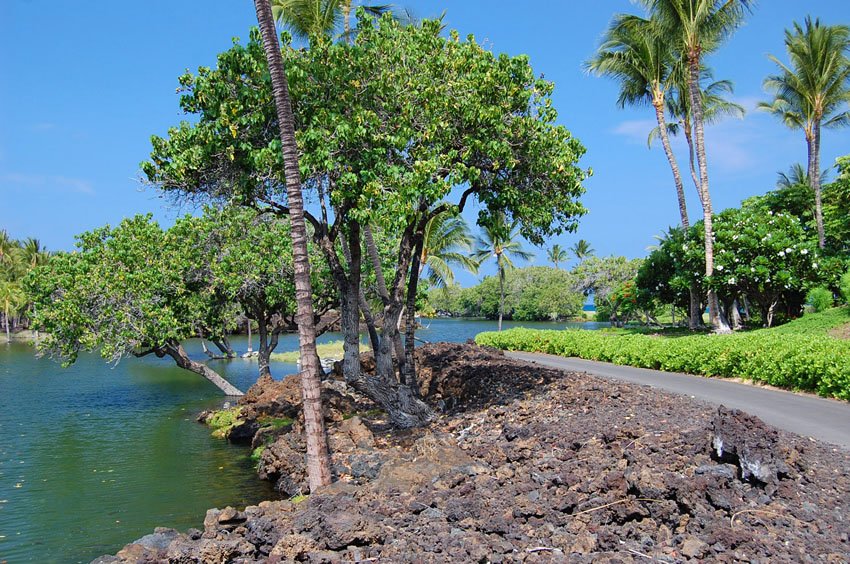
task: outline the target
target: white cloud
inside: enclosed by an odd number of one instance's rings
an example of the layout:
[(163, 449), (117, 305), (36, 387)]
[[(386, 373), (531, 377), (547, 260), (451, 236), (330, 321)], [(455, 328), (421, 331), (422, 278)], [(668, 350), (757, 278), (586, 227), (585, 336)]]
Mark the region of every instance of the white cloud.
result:
[(0, 174), (0, 186), (5, 186), (12, 189), (30, 189), (47, 190), (52, 189), (61, 191), (92, 195), (95, 193), (92, 183), (88, 180), (58, 175), (46, 175), (14, 173), (8, 173), (4, 174)]
[(631, 142), (646, 145), (649, 133), (657, 126), (656, 120), (630, 120), (622, 122), (613, 129), (613, 133), (625, 137)]

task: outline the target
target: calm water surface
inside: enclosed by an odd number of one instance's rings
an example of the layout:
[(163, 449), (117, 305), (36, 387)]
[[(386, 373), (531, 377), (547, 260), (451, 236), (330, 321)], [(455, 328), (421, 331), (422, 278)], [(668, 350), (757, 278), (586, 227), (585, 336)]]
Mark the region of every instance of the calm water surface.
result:
[[(268, 483), (257, 480), (247, 449), (211, 437), (207, 428), (194, 421), (199, 410), (217, 407), (223, 401), (219, 391), (198, 376), (176, 368), (171, 360), (151, 358), (127, 359), (112, 367), (95, 355), (82, 355), (74, 366), (64, 370), (53, 361), (35, 358), (30, 345), (0, 343), (0, 562), (87, 562), (102, 554), (110, 553), (159, 526), (179, 528), (201, 527), (205, 512), (209, 507), (242, 506), (275, 496)], [(418, 335), (422, 340), (463, 342), (484, 330), (495, 330), (495, 322), (472, 320), (426, 319)], [(210, 362), (212, 366), (243, 391), (256, 381), (256, 362), (240, 359)], [(562, 329), (569, 324), (505, 322), (505, 328), (518, 325)], [(291, 334), (282, 339), (277, 351), (296, 350), (297, 337)], [(277, 362), (272, 368), (276, 378), (295, 371), (295, 366)], [(233, 346), (239, 353), (247, 349), (247, 340), (236, 338)], [(186, 345), (196, 358), (201, 358), (199, 343)], [(589, 323), (568, 325), (592, 329), (600, 325)], [(321, 341), (339, 340), (340, 335), (328, 334)]]

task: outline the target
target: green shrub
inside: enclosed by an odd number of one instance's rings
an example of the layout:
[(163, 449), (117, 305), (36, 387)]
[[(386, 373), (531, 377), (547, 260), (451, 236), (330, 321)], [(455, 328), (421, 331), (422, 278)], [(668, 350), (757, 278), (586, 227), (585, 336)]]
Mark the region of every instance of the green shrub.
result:
[(250, 456), (251, 460), (256, 463), (259, 461), (263, 453), (267, 447), (264, 445), (260, 445), (253, 450)]
[(821, 312), (832, 307), (833, 305), (833, 294), (829, 289), (822, 287), (811, 289), (807, 296), (807, 302), (811, 305), (813, 312)]
[(260, 416), (257, 420), (258, 424), (262, 427), (269, 427), (275, 430), (277, 430), (287, 426), (291, 426), (293, 423), (293, 419), (286, 417), (282, 417)]
[(233, 427), (243, 422), (239, 418), (242, 407), (237, 406), (232, 408), (222, 410), (213, 412), (206, 420), (206, 424), (212, 429), (212, 436), (219, 438), (225, 438), (229, 430)]
[(841, 276), (839, 284), (840, 291), (845, 303), (850, 304), (850, 269)]
[(508, 350), (517, 350), (583, 358), (645, 368), (721, 377), (735, 377), (787, 388), (816, 391), (820, 395), (850, 400), (850, 342), (822, 335), (764, 330), (732, 335), (698, 335), (676, 338), (667, 338), (640, 334), (621, 335), (592, 331), (571, 330), (563, 331), (543, 331), (518, 328), (506, 331), (481, 333), (476, 338), (476, 343)]

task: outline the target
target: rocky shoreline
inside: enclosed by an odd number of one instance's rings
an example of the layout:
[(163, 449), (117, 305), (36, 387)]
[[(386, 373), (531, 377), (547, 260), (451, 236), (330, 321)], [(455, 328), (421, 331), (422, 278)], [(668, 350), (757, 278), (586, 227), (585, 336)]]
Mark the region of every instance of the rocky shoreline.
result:
[(339, 378), (325, 381), (326, 410), (336, 483), (307, 497), (298, 404), (300, 395), (295, 379), (259, 381), (240, 401), (239, 421), (227, 430), (230, 440), (250, 443), (258, 454), (258, 474), (274, 483), (282, 498), (241, 509), (212, 509), (206, 514), (203, 531), (159, 529), (95, 563), (127, 562), (587, 562), (699, 561), (842, 562), (850, 561), (850, 452), (771, 428), (753, 417), (636, 385), (605, 381), (586, 374), (560, 372), (508, 359), (500, 352), (471, 345), (426, 344), (416, 352), (423, 396), (443, 413), (429, 429), (394, 432), (371, 403), (348, 390)]

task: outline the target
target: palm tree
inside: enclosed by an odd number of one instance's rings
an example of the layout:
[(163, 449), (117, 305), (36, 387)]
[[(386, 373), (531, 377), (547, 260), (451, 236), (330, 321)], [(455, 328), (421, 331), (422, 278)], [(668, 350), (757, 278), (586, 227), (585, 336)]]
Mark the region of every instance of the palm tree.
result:
[(482, 226), (482, 231), (476, 242), (476, 247), (472, 255), (480, 264), (491, 256), (496, 258), (500, 295), (498, 326), (498, 330), (501, 331), (504, 312), (504, 284), (506, 271), (514, 269), (512, 258), (524, 260), (529, 260), (534, 256), (523, 249), (520, 241), (516, 222), (508, 222), (503, 212), (491, 217), (491, 221)]
[[(335, 32), (341, 32), (341, 37), (346, 41), (351, 41), (352, 37), (351, 24), (351, 14), (353, 6), (353, 0), (272, 0), (273, 17), (297, 37), (310, 42), (318, 40), (327, 41), (331, 40)], [(392, 5), (374, 5), (362, 4), (361, 6), (367, 13), (378, 16), (391, 10)]]
[(299, 335), (301, 370), (301, 381), (307, 450), (307, 465), (311, 492), (331, 482), (330, 461), (322, 407), (320, 369), (316, 347), (316, 335), (313, 312), (309, 257), (293, 115), (284, 66), (269, 0), (255, 0), (255, 8), (272, 82), (272, 90), (279, 124), (292, 237), (294, 281), (296, 286), (297, 320)]
[(583, 239), (579, 239), (570, 249), (576, 258), (580, 261), (582, 261), (586, 258), (593, 255), (595, 251), (591, 246), (589, 242)]
[[(658, 19), (660, 34), (674, 46), (687, 66), (687, 88), (693, 123), (694, 141), (699, 179), (699, 192), (703, 210), (706, 277), (714, 274), (713, 213), (709, 187), (708, 170), (704, 136), (705, 115), (700, 83), (703, 69), (701, 57), (716, 50), (742, 22), (746, 11), (752, 5), (752, 0), (641, 0)], [(715, 332), (727, 333), (731, 331), (720, 315), (718, 298), (715, 290), (708, 289), (709, 319)]]
[[(689, 166), (691, 177), (699, 195), (700, 193), (700, 183), (696, 168), (693, 133), (692, 116), (689, 100), (689, 93), (687, 83), (687, 76), (683, 73), (677, 73), (676, 87), (672, 95), (667, 97), (667, 111), (676, 122), (667, 124), (669, 133), (675, 135), (682, 133), (686, 139), (689, 155)], [(702, 91), (703, 114), (704, 124), (714, 124), (727, 117), (744, 118), (745, 108), (737, 103), (727, 100), (724, 95), (732, 95), (734, 91), (733, 84), (726, 79), (709, 83)], [(703, 69), (702, 80), (710, 81), (714, 76), (710, 69)], [(655, 137), (659, 135), (659, 127), (650, 132), (648, 142), (651, 144)]]
[(774, 100), (770, 103), (762, 103), (758, 106), (777, 116), (790, 128), (803, 130), (807, 144), (808, 156), (807, 176), (815, 197), (815, 218), (820, 248), (824, 248), (825, 244), (820, 176), (821, 128), (826, 127), (840, 127), (850, 125), (850, 112), (843, 109), (850, 99), (850, 60), (846, 54), (850, 49), (850, 27), (843, 25), (825, 26), (807, 16), (804, 28), (795, 22), (793, 30), (785, 31), (785, 42), (791, 65), (787, 66), (773, 56), (769, 56), (780, 68), (780, 74), (768, 77), (764, 83), (766, 89), (774, 93)]
[(566, 249), (563, 249), (559, 244), (555, 244), (548, 250), (547, 255), (548, 259), (553, 263), (556, 270), (559, 269), (559, 263), (565, 263), (569, 258), (569, 254)]
[(3, 310), (6, 338), (7, 343), (11, 342), (10, 331), (10, 320), (12, 315), (16, 314), (18, 310), (25, 302), (25, 295), (19, 283), (15, 281), (0, 279), (0, 306), (2, 306)]
[(420, 267), (419, 271), (420, 277), (427, 269), (427, 278), (432, 286), (443, 288), (454, 284), (454, 275), (451, 267), (455, 265), (463, 267), (473, 273), (477, 272), (478, 263), (466, 254), (472, 250), (474, 240), (464, 219), (453, 211), (449, 210), (436, 215), (427, 222), (424, 233), (422, 250), (419, 261)]
[(587, 64), (588, 69), (598, 75), (608, 76), (619, 81), (620, 88), (618, 106), (649, 104), (653, 107), (663, 148), (673, 175), (677, 196), (682, 226), (687, 230), (689, 222), (681, 174), (667, 134), (665, 114), (666, 97), (673, 84), (672, 79), (676, 75), (675, 66), (679, 64), (669, 42), (657, 30), (657, 22), (632, 15), (617, 15), (611, 24), (596, 55)]
[(0, 266), (8, 264), (13, 258), (20, 248), (19, 243), (15, 240), (11, 238), (6, 230), (0, 230)]

